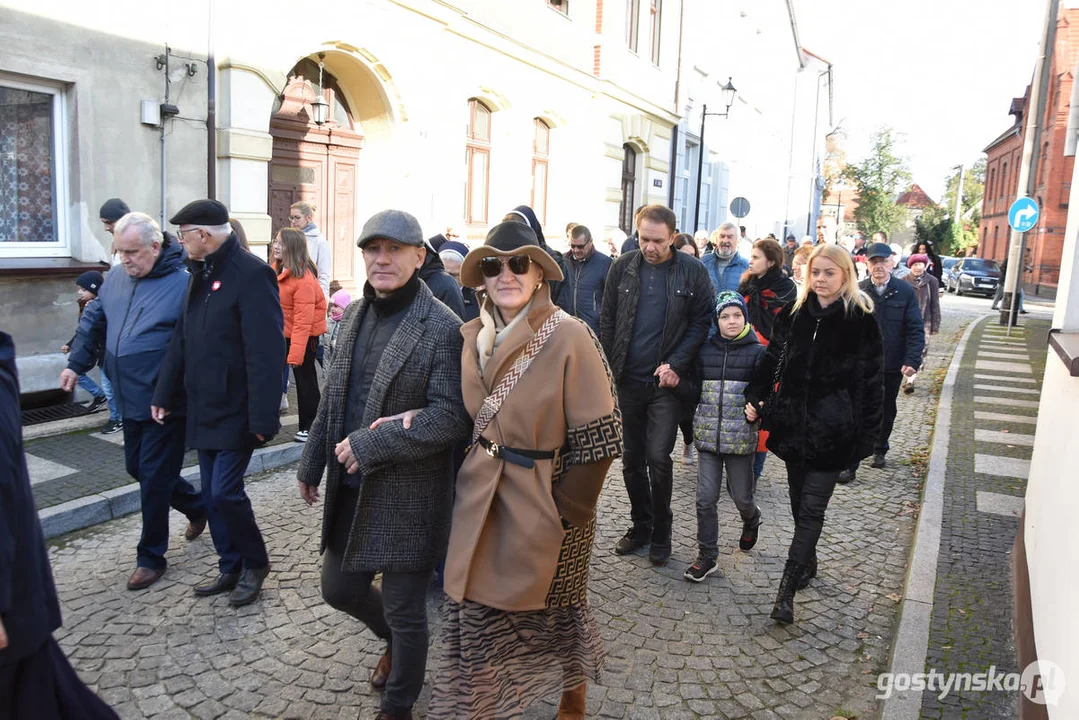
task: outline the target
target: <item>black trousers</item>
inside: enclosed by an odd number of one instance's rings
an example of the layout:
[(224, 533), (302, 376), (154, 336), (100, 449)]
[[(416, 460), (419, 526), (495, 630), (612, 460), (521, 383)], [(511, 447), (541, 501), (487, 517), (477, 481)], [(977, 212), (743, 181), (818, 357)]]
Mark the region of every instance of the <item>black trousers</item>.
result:
[(118, 715), (82, 682), (53, 638), (49, 637), (39, 648), (29, 655), (14, 661), (0, 664), (0, 718), (15, 720), (119, 720)]
[(886, 454), (890, 448), (889, 440), (897, 413), (897, 397), (901, 387), (903, 376), (900, 371), (885, 371), (883, 375), (884, 383), (884, 393), (880, 431), (875, 447), (875, 454)]
[(693, 423), (697, 404), (682, 403), (682, 414), (679, 423), (679, 428), (681, 431), (685, 446), (689, 446), (694, 442)]
[(343, 485), (338, 492), (329, 536), (323, 558), (321, 582), (323, 598), (331, 606), (350, 615), (364, 624), (378, 637), (387, 643), (392, 656), (391, 669), (381, 703), (381, 710), (392, 715), (403, 715), (411, 710), (421, 691), (425, 676), (429, 639), (426, 605), (426, 593), (433, 573), (431, 569), (413, 572), (382, 572), (381, 591), (373, 585), (376, 572), (342, 572), (342, 564), (360, 490)]
[(671, 540), (673, 467), (671, 456), (676, 440), (683, 406), (670, 389), (660, 389), (654, 384), (624, 383), (618, 390), (623, 419), (624, 446), (623, 471), (624, 481), (631, 504), (631, 516), (635, 533), (641, 538), (650, 538), (653, 545), (669, 546)]
[(802, 565), (808, 564), (815, 555), (817, 543), (822, 531), (826, 509), (835, 487), (839, 471), (817, 471), (802, 465), (787, 463), (788, 488), (792, 515), (795, 522), (795, 529), (787, 559)]
[[(298, 425), (300, 431), (308, 431), (314, 422), (321, 397), (317, 379), (316, 364), (316, 355), (319, 337), (309, 337), (307, 341), (302, 364), (293, 368), (298, 402)], [(288, 339), (288, 346), (290, 350), (292, 340)]]

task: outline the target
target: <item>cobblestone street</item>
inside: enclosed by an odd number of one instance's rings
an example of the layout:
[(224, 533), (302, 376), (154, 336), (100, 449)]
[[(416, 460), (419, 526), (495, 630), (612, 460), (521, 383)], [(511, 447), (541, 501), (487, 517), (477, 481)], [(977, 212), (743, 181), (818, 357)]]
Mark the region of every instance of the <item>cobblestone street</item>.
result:
[[(796, 598), (796, 624), (780, 627), (768, 619), (792, 531), (783, 464), (770, 456), (758, 492), (765, 520), (757, 546), (747, 554), (736, 549), (740, 523), (729, 499), (721, 500), (720, 573), (695, 586), (681, 576), (696, 555), (694, 497), (696, 468), (675, 463), (675, 552), (667, 568), (653, 569), (645, 556), (616, 557), (610, 550), (628, 525), (629, 507), (617, 462), (601, 498), (591, 581), (591, 602), (610, 653), (602, 684), (588, 688), (588, 716), (619, 718), (829, 718), (837, 714), (865, 718), (877, 715), (876, 675), (886, 669), (920, 496), (920, 483), (935, 406), (934, 370), (947, 364), (961, 331), (982, 308), (945, 303), (944, 322), (915, 395), (902, 395), (887, 469), (875, 470), (864, 465), (853, 484), (836, 488), (820, 543), (820, 576)], [(250, 479), (249, 490), (270, 551), (273, 569), (260, 602), (235, 611), (223, 597), (196, 600), (190, 589), (216, 572), (216, 558), (208, 537), (184, 543), (180, 516), (174, 514), (169, 573), (153, 588), (136, 594), (123, 589), (140, 531), (136, 515), (52, 541), (51, 558), (66, 622), (57, 636), (83, 678), (125, 718), (352, 718), (372, 716), (379, 706), (367, 680), (382, 648), (371, 632), (320, 601), (317, 534), (322, 508), (307, 508), (299, 499), (291, 468)], [(433, 639), (428, 679), (439, 652), (440, 591), (431, 590), (429, 602)], [(557, 697), (529, 712), (528, 718), (551, 718)], [(422, 718), (429, 688), (416, 708)]]

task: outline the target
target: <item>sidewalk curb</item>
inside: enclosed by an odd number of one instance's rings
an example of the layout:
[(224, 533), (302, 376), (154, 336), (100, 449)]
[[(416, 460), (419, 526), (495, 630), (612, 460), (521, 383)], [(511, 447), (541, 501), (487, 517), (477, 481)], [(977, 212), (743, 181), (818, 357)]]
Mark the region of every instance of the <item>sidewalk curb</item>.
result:
[[(39, 516), (45, 538), (49, 539), (137, 512), (140, 508), (140, 487), (137, 482), (104, 492), (93, 494), (41, 510)], [(290, 442), (257, 449), (253, 454), (245, 473), (245, 477), (273, 469), (298, 461), (301, 456), (304, 444)], [(180, 475), (199, 488), (199, 466), (183, 468)]]
[[(900, 613), (900, 621), (895, 634), (888, 672), (909, 674), (924, 673), (927, 656), (939, 553), (954, 389), (968, 341), (979, 325), (993, 316), (985, 316), (971, 321), (957, 345), (941, 390), (930, 458)], [(880, 720), (916, 720), (921, 716), (922, 691), (897, 691), (884, 701)]]

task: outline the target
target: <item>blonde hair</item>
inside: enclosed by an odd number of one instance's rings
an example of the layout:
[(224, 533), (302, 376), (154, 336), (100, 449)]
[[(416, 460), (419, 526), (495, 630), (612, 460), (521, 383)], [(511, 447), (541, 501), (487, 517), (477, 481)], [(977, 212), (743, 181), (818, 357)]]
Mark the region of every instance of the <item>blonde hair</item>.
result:
[(804, 281), (790, 312), (795, 312), (807, 301), (810, 291), (812, 269), (818, 257), (822, 257), (834, 263), (844, 274), (844, 282), (839, 294), (843, 302), (846, 314), (850, 314), (852, 306), (856, 306), (867, 314), (873, 312), (874, 306), (872, 301), (858, 286), (857, 276), (853, 261), (850, 255), (842, 246), (831, 243), (818, 245), (809, 256), (804, 273)]
[(299, 212), (305, 217), (314, 216), (317, 207), (313, 204), (306, 201), (299, 201), (294, 203), (290, 206), (290, 210), (296, 210)]

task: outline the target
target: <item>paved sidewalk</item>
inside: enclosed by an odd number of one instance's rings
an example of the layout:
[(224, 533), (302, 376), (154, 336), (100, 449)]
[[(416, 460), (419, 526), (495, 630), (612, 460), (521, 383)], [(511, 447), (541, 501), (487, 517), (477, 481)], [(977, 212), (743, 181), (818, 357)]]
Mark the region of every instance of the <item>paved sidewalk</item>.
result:
[[(782, 628), (768, 619), (792, 531), (784, 472), (778, 459), (770, 457), (758, 492), (765, 522), (758, 545), (747, 554), (736, 549), (741, 524), (730, 502), (721, 500), (721, 572), (698, 586), (683, 580), (682, 572), (695, 557), (695, 469), (676, 462), (674, 555), (668, 567), (654, 570), (644, 556), (616, 557), (610, 550), (628, 525), (629, 510), (619, 464), (614, 464), (601, 498), (589, 596), (610, 655), (601, 685), (589, 688), (588, 716), (619, 718), (829, 718), (838, 714), (868, 718), (878, 714), (876, 678), (887, 666), (913, 533), (935, 398), (930, 393), (934, 369), (946, 364), (962, 329), (975, 315), (964, 306), (947, 312), (916, 395), (902, 395), (887, 469), (862, 469), (853, 485), (836, 488), (820, 545), (820, 575), (796, 600), (796, 624)], [(366, 683), (382, 647), (363, 626), (320, 601), (317, 540), (322, 508), (309, 509), (298, 499), (293, 471), (286, 469), (254, 478), (248, 489), (269, 547), (273, 569), (260, 602), (237, 611), (222, 599), (196, 600), (190, 588), (214, 574), (215, 558), (208, 537), (186, 544), (180, 537), (182, 518), (174, 516), (170, 570), (159, 584), (140, 594), (122, 588), (133, 563), (139, 518), (123, 518), (53, 541), (50, 553), (66, 620), (58, 637), (82, 676), (126, 718), (245, 718), (249, 717), (352, 718), (373, 716), (378, 699)], [(428, 600), (434, 637), (428, 679), (438, 654), (441, 594), (433, 588)], [(530, 710), (528, 718), (551, 718), (557, 697)], [(416, 711), (422, 717), (430, 689), (425, 690)]]
[[(1022, 512), (1046, 356), (1048, 319), (1025, 319), (1009, 338), (994, 317), (980, 323), (970, 336), (955, 385), (939, 554), (926, 667), (942, 673), (985, 673), (993, 665), (999, 673), (1018, 672), (1013, 636), (1013, 593), (1010, 555)], [(1018, 713), (1018, 692), (959, 692), (942, 697), (926, 691), (922, 701), (922, 718), (1015, 718)]]
[[(85, 429), (26, 440), (24, 444), (35, 502), (43, 521), (47, 537), (86, 527), (97, 522), (137, 511), (139, 506), (138, 484), (126, 471), (122, 431), (108, 436), (100, 434), (100, 428), (108, 418), (107, 411), (90, 416), (100, 419), (90, 430)], [(298, 459), (302, 446), (292, 440), (297, 428), (296, 404), (295, 389), (290, 389), (290, 409), (282, 418), (282, 430), (269, 445), (258, 451), (250, 473), (272, 468)], [(185, 454), (183, 475), (197, 483), (197, 455), (193, 450)], [(37, 433), (42, 432), (42, 426), (32, 426)], [(58, 427), (65, 427), (62, 420)]]

